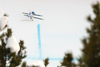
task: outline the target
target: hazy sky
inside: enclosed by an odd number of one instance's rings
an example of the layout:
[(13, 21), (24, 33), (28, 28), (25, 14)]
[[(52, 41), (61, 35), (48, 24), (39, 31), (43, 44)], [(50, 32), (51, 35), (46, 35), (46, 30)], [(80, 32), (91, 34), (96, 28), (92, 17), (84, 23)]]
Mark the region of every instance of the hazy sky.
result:
[[(87, 36), (87, 34), (85, 28), (90, 26), (89, 25), (86, 20), (86, 17), (91, 14), (93, 18), (92, 8), (91, 5), (91, 4), (95, 3), (98, 0), (0, 0), (0, 18), (3, 14), (4, 13), (8, 13), (9, 15), (9, 20), (8, 24), (10, 29), (11, 27), (13, 31), (13, 35), (17, 38), (18, 43), (20, 39), (24, 40), (26, 48), (27, 46), (26, 52), (27, 50), (27, 60), (28, 60), (32, 61), (33, 59), (31, 58), (38, 58), (39, 56), (38, 44), (37, 31), (37, 25), (39, 22), (40, 26), (41, 37), (42, 53), (42, 57), (45, 58), (47, 57), (52, 58), (61, 58), (63, 57), (65, 52), (72, 52), (75, 58), (81, 55), (81, 51), (80, 50), (82, 47), (81, 39), (85, 36)], [(23, 16), (22, 12), (29, 12), (29, 10), (34, 11), (35, 11), (35, 13), (43, 15), (42, 19), (43, 18), (44, 20), (42, 21), (34, 19), (34, 21), (20, 21), (25, 19), (29, 20), (30, 19), (24, 16)], [(55, 67), (61, 63), (58, 61), (53, 61), (53, 59), (50, 63), (49, 67)]]

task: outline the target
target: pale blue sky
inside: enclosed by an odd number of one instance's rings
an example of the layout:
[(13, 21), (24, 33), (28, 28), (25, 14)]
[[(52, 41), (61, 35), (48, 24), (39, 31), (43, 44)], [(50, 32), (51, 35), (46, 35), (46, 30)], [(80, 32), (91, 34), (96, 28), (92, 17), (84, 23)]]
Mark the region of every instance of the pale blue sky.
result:
[[(0, 0), (0, 18), (5, 12), (9, 14), (9, 20), (8, 24), (11, 29), (12, 27), (13, 33), (13, 35), (17, 38), (18, 42), (20, 39), (24, 40), (27, 52), (27, 58), (38, 58), (39, 56), (38, 45), (37, 30), (37, 26), (38, 22), (40, 24), (41, 32), (41, 37), (42, 53), (42, 57), (44, 58), (48, 57), (53, 58), (61, 58), (63, 57), (65, 52), (72, 52), (74, 57), (77, 57), (81, 55), (80, 47), (81, 49), (82, 47), (81, 39), (85, 36), (87, 36), (86, 30), (85, 30), (89, 25), (86, 20), (86, 17), (90, 14), (94, 15), (93, 14), (92, 11), (91, 4), (97, 1), (98, 0)], [(24, 19), (30, 19), (24, 16), (23, 16), (22, 12), (29, 12), (29, 10), (35, 11), (36, 13), (41, 14), (43, 15), (43, 19), (45, 20), (42, 21), (34, 19), (34, 21), (20, 21)], [(61, 63), (58, 61), (50, 61), (50, 63), (49, 67), (55, 67)], [(53, 65), (54, 64), (56, 65)]]

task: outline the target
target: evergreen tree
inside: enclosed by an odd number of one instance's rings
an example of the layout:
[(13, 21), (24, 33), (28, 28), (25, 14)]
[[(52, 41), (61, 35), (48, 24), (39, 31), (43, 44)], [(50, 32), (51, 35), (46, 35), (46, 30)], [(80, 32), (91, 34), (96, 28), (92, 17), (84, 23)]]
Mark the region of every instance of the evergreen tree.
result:
[(83, 56), (83, 60), (85, 64), (89, 67), (100, 67), (100, 4), (98, 1), (96, 4), (92, 5), (93, 11), (95, 15), (95, 18), (93, 19), (92, 20), (91, 16), (88, 16), (87, 20), (91, 23), (91, 28), (87, 28), (87, 32), (89, 35), (90, 36), (86, 37), (82, 40), (83, 44), (83, 50), (82, 48)]
[(77, 63), (76, 65), (74, 62), (72, 67), (77, 67)]
[[(11, 53), (10, 50), (10, 48), (6, 48), (8, 38), (12, 36), (12, 30), (11, 29), (7, 29), (7, 32), (4, 32), (4, 33), (0, 35), (0, 67), (7, 67), (5, 66), (10, 67), (15, 67), (21, 64), (22, 60), (22, 59), (26, 57), (26, 51), (23, 55), (22, 51), (25, 50), (24, 43), (21, 39), (19, 43), (20, 48), (19, 52), (16, 54), (15, 52)], [(7, 63), (8, 62), (10, 63)]]
[(47, 66), (49, 63), (49, 58), (47, 58), (43, 60), (44, 62), (45, 67), (47, 67)]
[(82, 67), (83, 58), (82, 57), (80, 57), (78, 58), (77, 59), (79, 63), (79, 66)]
[(73, 58), (72, 53), (65, 53), (65, 55), (62, 62), (61, 61), (61, 66), (72, 67), (72, 62)]
[(27, 67), (27, 66), (26, 62), (23, 62), (21, 67)]

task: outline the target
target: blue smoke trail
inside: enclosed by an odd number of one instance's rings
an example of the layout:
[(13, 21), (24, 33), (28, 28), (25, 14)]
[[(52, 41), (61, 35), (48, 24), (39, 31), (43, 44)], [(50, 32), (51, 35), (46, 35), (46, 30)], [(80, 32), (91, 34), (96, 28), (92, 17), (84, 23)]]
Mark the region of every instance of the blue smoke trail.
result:
[[(43, 60), (42, 56), (41, 43), (40, 30), (40, 24), (37, 25), (38, 37), (38, 41), (39, 53), (39, 58), (26, 58), (28, 59), (32, 59), (39, 60)], [(49, 58), (49, 60), (63, 60), (63, 58)], [(78, 61), (78, 60), (74, 58), (73, 61)]]
[(41, 43), (40, 32), (40, 24), (37, 25), (38, 37), (38, 41), (39, 53), (40, 53), (39, 58), (42, 59), (42, 55), (41, 48)]
[[(62, 61), (64, 59), (62, 58), (49, 58), (50, 61)], [(42, 60), (46, 58), (41, 58), (42, 59), (38, 58), (28, 57), (26, 57), (26, 59), (37, 60), (41, 60), (44, 61)], [(71, 61), (77, 61), (79, 60), (75, 58)]]

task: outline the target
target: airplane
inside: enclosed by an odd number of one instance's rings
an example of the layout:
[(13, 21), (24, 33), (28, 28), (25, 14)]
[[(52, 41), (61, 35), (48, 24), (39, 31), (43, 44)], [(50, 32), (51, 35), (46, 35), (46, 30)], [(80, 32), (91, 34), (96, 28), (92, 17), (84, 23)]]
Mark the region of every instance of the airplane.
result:
[(33, 22), (33, 18), (41, 20), (42, 20), (44, 19), (36, 17), (34, 16), (38, 16), (42, 17), (42, 15), (35, 14), (35, 12), (33, 11), (28, 12), (30, 13), (23, 12), (24, 16), (30, 17), (30, 18)]

